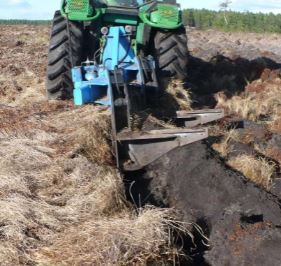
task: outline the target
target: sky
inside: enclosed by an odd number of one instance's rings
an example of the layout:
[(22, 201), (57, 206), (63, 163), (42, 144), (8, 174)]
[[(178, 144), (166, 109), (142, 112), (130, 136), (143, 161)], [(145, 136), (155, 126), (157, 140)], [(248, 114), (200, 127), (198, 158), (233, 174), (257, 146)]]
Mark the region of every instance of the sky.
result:
[[(0, 0), (0, 19), (51, 19), (55, 10), (59, 8), (60, 0), (47, 0), (43, 1), (39, 0)], [(281, 13), (281, 0), (232, 0), (231, 8), (232, 10), (241, 11), (266, 12)], [(219, 5), (222, 0), (177, 0), (182, 6), (184, 8), (204, 8), (208, 9), (217, 10)]]

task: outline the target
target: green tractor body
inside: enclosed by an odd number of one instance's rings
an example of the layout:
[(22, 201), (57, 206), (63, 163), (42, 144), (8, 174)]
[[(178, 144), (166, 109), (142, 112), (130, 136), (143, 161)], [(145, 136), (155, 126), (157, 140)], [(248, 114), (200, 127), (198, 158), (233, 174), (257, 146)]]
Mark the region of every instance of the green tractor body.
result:
[[(136, 25), (144, 23), (153, 27), (165, 29), (175, 29), (182, 26), (181, 11), (178, 5), (174, 4), (171, 4), (160, 1), (151, 2), (146, 4), (142, 1), (110, 0), (93, 3), (88, 0), (63, 0), (61, 4), (61, 11), (62, 15), (74, 21), (93, 21), (101, 19), (105, 23), (110, 23), (115, 22), (115, 23)], [(123, 11), (118, 13), (118, 9), (123, 9)], [(126, 8), (128, 12), (123, 12)], [(110, 10), (115, 12), (110, 13)]]
[(176, 29), (182, 26), (181, 10), (177, 4), (166, 3), (162, 1), (150, 1), (150, 3), (144, 3), (144, 1), (129, 0), (88, 1), (90, 0), (62, 0), (60, 9), (62, 16), (72, 21), (90, 21), (99, 25), (105, 26), (116, 25), (130, 25), (137, 26), (136, 42), (139, 44), (145, 44), (145, 30), (149, 27), (161, 29)]
[(101, 63), (102, 54), (106, 44), (106, 37), (103, 31), (109, 30), (111, 27), (122, 26), (129, 31), (130, 44), (136, 55), (145, 57), (150, 55), (155, 59), (157, 71), (157, 78), (162, 82), (167, 78), (172, 78), (185, 79), (187, 74), (186, 68), (188, 55), (187, 48), (187, 41), (185, 29), (182, 23), (182, 14), (179, 4), (174, 0), (153, 1), (137, 0), (62, 0), (60, 10), (55, 13), (52, 29), (49, 51), (49, 62), (48, 66), (46, 87), (49, 98), (56, 99), (70, 99), (73, 95), (73, 86), (71, 78), (71, 68), (80, 65), (88, 59), (97, 62), (97, 64)]

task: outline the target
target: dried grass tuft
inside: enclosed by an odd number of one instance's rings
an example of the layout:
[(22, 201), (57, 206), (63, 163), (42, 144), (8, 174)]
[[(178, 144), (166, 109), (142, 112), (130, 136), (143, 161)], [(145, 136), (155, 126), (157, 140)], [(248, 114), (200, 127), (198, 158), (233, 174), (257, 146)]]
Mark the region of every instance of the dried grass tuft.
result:
[(191, 96), (190, 92), (184, 87), (184, 83), (182, 81), (176, 80), (172, 80), (169, 85), (167, 89), (167, 93), (171, 95), (176, 101), (178, 105), (180, 110), (189, 110), (193, 109), (191, 107), (192, 103)]
[(275, 163), (271, 162), (268, 161), (263, 158), (258, 158), (258, 159), (252, 156), (246, 155), (241, 155), (239, 156), (229, 160), (227, 164), (234, 169), (239, 171), (240, 172), (247, 178), (251, 181), (260, 186), (268, 190), (270, 190), (270, 189), (272, 185), (272, 177), (275, 171), (276, 166)]
[(174, 231), (187, 232), (185, 226), (174, 219), (175, 215), (170, 209), (158, 209), (148, 207), (133, 215), (126, 213), (119, 217), (109, 219), (105, 218), (97, 220), (93, 219), (82, 224), (68, 228), (66, 231), (58, 234), (52, 246), (43, 249), (37, 256), (38, 265), (166, 265), (167, 262), (174, 263), (183, 255), (174, 245), (173, 234)]
[(101, 165), (105, 164), (107, 165), (112, 163), (111, 143), (111, 125), (110, 114), (104, 113), (97, 116), (94, 116), (93, 120), (79, 131), (77, 141), (80, 145), (81, 150), (82, 154), (86, 156), (90, 161), (97, 163)]
[(192, 109), (191, 107), (192, 103), (191, 96), (190, 92), (184, 87), (184, 83), (182, 81), (178, 80), (171, 80), (169, 84), (166, 91), (175, 101), (175, 102), (178, 106), (179, 111), (180, 110), (187, 111)]
[(222, 157), (227, 157), (228, 154), (232, 151), (232, 147), (231, 142), (237, 140), (238, 140), (238, 134), (236, 130), (234, 129), (232, 129), (227, 132), (226, 132), (224, 137), (221, 143), (216, 143), (212, 145), (212, 148), (220, 154), (221, 154)]
[(187, 88), (184, 87), (184, 83), (182, 81), (178, 80), (171, 80), (169, 83), (163, 96), (159, 99), (160, 103), (160, 107), (176, 111), (177, 110), (192, 110), (192, 106), (191, 108), (192, 102), (191, 95)]
[(270, 121), (276, 114), (280, 112), (281, 102), (281, 88), (278, 86), (273, 86), (264, 91), (259, 93), (253, 92), (247, 92), (240, 96), (234, 96), (229, 99), (223, 94), (217, 95), (218, 106), (224, 108), (231, 114), (235, 114), (245, 119), (256, 121), (260, 120), (261, 118), (265, 117)]

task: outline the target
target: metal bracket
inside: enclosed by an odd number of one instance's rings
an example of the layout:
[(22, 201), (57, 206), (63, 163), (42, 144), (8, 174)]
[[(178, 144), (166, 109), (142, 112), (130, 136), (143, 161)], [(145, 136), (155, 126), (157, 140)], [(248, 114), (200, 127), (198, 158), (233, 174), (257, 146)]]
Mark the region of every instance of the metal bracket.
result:
[(186, 127), (191, 128), (199, 125), (203, 125), (220, 119), (224, 117), (225, 116), (224, 111), (223, 109), (204, 109), (206, 110), (186, 111), (178, 111), (177, 114), (177, 119), (182, 120), (183, 120)]
[(132, 133), (122, 133), (118, 134), (117, 139), (123, 150), (127, 148), (127, 154), (129, 155), (128, 162), (123, 165), (123, 170), (128, 171), (132, 171), (139, 170), (153, 162), (165, 154), (174, 149), (180, 147), (202, 140), (208, 137), (208, 128), (201, 128), (194, 130), (190, 129), (154, 130), (146, 132)]

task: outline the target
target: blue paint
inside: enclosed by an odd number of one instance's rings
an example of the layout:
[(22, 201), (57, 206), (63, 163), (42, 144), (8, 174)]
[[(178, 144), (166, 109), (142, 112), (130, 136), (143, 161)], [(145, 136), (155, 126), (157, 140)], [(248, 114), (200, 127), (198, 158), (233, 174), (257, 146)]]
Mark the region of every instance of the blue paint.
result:
[(143, 71), (138, 59), (133, 49), (123, 26), (117, 27), (110, 27), (107, 39), (102, 56), (102, 65), (97, 66), (92, 62), (84, 62), (81, 66), (72, 68), (72, 78), (74, 85), (74, 101), (75, 105), (81, 105), (89, 103), (92, 103), (110, 106), (110, 88), (112, 88), (112, 82), (110, 78), (110, 73), (113, 73), (117, 69), (122, 71), (123, 75), (122, 75), (125, 83), (130, 83), (130, 81), (139, 84), (141, 89), (145, 83), (143, 75)]
[(133, 70), (133, 69), (137, 70), (138, 69), (135, 64), (135, 60), (136, 56), (133, 50), (129, 41), (126, 33), (124, 27), (110, 27), (108, 36), (105, 48), (103, 54), (103, 59), (102, 61), (104, 66), (109, 70), (113, 71), (116, 67), (121, 68), (125, 68)]

